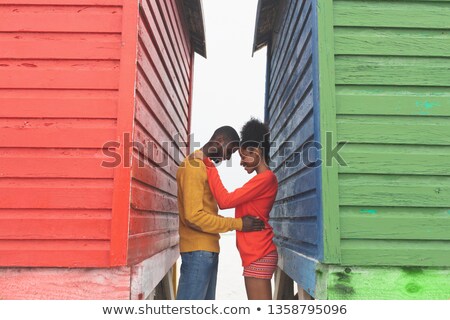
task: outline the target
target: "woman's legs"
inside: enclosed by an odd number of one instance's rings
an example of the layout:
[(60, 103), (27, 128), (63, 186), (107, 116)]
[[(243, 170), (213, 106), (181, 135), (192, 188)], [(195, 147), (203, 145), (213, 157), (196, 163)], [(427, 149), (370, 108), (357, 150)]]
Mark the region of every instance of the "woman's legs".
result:
[(271, 279), (263, 279), (248, 277), (244, 277), (245, 281), (247, 296), (249, 300), (271, 300), (272, 298)]
[(258, 260), (253, 262), (249, 265), (245, 267), (243, 273), (245, 281), (247, 296), (249, 300), (271, 300), (272, 296), (271, 279), (277, 266), (278, 258), (277, 251), (273, 251)]

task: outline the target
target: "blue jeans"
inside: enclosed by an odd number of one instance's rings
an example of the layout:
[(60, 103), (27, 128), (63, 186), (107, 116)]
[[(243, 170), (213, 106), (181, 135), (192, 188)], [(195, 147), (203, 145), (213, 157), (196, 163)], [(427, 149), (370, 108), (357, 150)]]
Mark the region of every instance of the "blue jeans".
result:
[(218, 267), (218, 253), (203, 251), (195, 251), (191, 252), (181, 253), (182, 262), (181, 266), (179, 283), (176, 300), (214, 300), (215, 296)]

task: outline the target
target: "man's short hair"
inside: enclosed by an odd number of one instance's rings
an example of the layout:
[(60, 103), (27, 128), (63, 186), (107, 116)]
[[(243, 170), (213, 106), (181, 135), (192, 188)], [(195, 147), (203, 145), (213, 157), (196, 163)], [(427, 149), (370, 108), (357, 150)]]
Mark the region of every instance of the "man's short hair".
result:
[(235, 129), (233, 127), (229, 126), (223, 126), (217, 129), (216, 129), (211, 139), (212, 140), (216, 140), (220, 137), (223, 137), (226, 141), (227, 142), (234, 142), (239, 143), (240, 139), (239, 135)]

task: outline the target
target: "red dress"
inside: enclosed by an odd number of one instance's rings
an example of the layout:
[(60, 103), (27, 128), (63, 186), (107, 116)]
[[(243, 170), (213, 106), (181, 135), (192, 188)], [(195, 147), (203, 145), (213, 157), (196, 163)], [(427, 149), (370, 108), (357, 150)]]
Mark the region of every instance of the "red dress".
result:
[(269, 215), (276, 197), (278, 186), (278, 182), (274, 173), (270, 170), (265, 171), (253, 177), (243, 186), (229, 193), (223, 185), (217, 170), (213, 163), (207, 157), (204, 161), (207, 167), (208, 181), (211, 190), (221, 210), (222, 209), (235, 208), (235, 217), (240, 218), (247, 215), (250, 215), (258, 217), (265, 222), (266, 229), (255, 232), (245, 232), (237, 231), (237, 245), (242, 261), (244, 267), (276, 250), (276, 246), (273, 242), (273, 232), (272, 227), (268, 224)]

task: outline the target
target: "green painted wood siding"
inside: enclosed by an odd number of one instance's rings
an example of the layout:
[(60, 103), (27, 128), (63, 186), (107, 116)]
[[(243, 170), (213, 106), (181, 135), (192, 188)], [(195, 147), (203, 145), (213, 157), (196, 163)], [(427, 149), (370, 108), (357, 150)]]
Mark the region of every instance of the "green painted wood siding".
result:
[(385, 265), (450, 266), (450, 1), (385, 1), (335, 0), (333, 4), (337, 127), (338, 140), (349, 142), (341, 153), (348, 165), (340, 167), (338, 176), (341, 240), (341, 264), (346, 265)]

